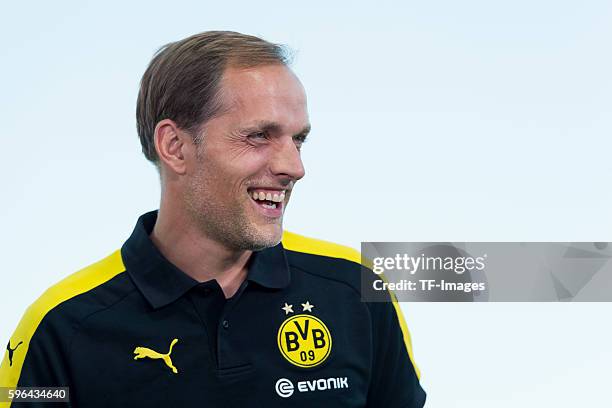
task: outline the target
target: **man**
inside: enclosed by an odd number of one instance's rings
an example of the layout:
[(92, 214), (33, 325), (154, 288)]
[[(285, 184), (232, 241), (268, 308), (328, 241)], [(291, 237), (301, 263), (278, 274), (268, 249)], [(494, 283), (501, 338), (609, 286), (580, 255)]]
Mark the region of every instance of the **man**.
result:
[(289, 67), (285, 49), (258, 38), (232, 32), (205, 32), (165, 46), (153, 59), (143, 77), (137, 104), (137, 126), (144, 154), (159, 170), (162, 188), (160, 209), (140, 216), (132, 235), (118, 251), (53, 286), (30, 307), (11, 339), (0, 372), (0, 387), (67, 386), (73, 407), (117, 406), (306, 407), (422, 407), (425, 399), (411, 355), (410, 340), (397, 302), (365, 303), (360, 299), (361, 272), (359, 255), (351, 249), (283, 232), (282, 216), (296, 182), (306, 174), (299, 153), (310, 129), (304, 88)]

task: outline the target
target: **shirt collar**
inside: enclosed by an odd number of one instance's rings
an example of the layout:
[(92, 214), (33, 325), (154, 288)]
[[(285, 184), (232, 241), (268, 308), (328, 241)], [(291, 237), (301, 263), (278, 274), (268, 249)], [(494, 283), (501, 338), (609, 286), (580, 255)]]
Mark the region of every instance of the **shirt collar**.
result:
[[(131, 235), (121, 248), (122, 258), (127, 271), (137, 287), (154, 309), (164, 306), (174, 301), (200, 283), (182, 271), (165, 258), (153, 243), (149, 236), (153, 229), (158, 215), (158, 209), (140, 216)], [(247, 280), (269, 289), (281, 289), (287, 287), (290, 281), (289, 267), (282, 244), (280, 243), (273, 247), (254, 252), (249, 260)]]

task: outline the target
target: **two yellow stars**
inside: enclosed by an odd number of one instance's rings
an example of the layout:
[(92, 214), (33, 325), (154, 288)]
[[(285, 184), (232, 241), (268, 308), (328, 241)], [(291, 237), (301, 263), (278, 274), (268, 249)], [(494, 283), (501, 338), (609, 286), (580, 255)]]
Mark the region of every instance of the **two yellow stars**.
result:
[[(284, 310), (286, 315), (290, 313), (294, 313), (293, 309), (293, 305), (288, 305), (290, 304), (285, 303), (284, 307), (280, 309)], [(314, 305), (310, 304), (307, 300), (306, 303), (302, 303), (303, 311), (306, 311), (311, 312), (314, 307)]]

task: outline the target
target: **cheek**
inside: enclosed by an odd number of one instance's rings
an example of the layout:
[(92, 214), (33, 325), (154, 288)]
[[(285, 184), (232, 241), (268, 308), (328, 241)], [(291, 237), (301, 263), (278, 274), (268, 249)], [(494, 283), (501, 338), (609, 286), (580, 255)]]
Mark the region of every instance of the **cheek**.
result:
[(261, 148), (255, 148), (234, 157), (225, 163), (225, 170), (227, 175), (237, 180), (245, 181), (252, 180), (260, 180), (264, 177), (268, 161), (265, 149)]
[(247, 188), (250, 181), (259, 182), (265, 181), (267, 167), (268, 163), (269, 149), (265, 146), (254, 147), (243, 143), (234, 143), (221, 146), (211, 146), (207, 149), (205, 149), (200, 159), (200, 167), (202, 176), (214, 179), (214, 183), (222, 189), (215, 189), (224, 195), (238, 193), (245, 194), (246, 186)]
[(200, 168), (198, 175), (198, 182), (202, 183), (202, 187), (221, 201), (220, 205), (227, 206), (233, 203), (241, 201), (243, 197), (247, 198), (246, 190), (251, 180), (256, 180), (258, 175), (257, 171), (258, 167), (244, 160), (221, 161), (217, 160), (211, 160)]

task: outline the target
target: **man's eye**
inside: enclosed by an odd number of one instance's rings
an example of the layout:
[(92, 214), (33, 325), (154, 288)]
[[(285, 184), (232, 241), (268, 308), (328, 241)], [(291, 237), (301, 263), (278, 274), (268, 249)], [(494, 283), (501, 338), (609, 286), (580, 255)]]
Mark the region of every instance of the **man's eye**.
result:
[(249, 138), (254, 139), (267, 139), (267, 134), (264, 132), (254, 132), (249, 135)]

